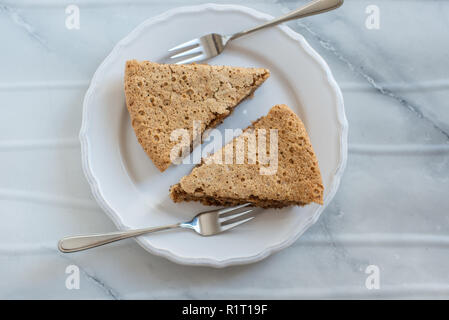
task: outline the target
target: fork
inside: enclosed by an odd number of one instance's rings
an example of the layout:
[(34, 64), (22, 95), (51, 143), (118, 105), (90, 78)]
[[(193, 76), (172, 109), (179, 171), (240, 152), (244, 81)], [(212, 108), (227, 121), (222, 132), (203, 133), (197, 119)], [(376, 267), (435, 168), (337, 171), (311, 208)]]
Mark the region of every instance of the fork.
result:
[(252, 220), (255, 216), (254, 209), (247, 209), (243, 211), (239, 210), (250, 205), (252, 203), (247, 203), (241, 205), (208, 211), (197, 214), (191, 221), (163, 226), (115, 232), (101, 234), (83, 235), (62, 238), (58, 243), (58, 249), (62, 252), (66, 253), (80, 251), (100, 246), (117, 241), (146, 234), (165, 230), (180, 229), (178, 228), (190, 229), (203, 236), (212, 236), (227, 231)]
[(229, 42), (243, 36), (267, 27), (274, 26), (284, 22), (309, 16), (329, 11), (338, 8), (343, 4), (344, 0), (315, 0), (287, 14), (250, 29), (230, 35), (222, 35), (215, 33), (211, 33), (191, 40), (174, 47), (168, 50), (170, 52), (178, 52), (170, 57), (172, 60), (183, 58), (187, 58), (176, 62), (176, 64), (184, 64), (201, 61), (212, 58), (220, 54), (225, 48)]

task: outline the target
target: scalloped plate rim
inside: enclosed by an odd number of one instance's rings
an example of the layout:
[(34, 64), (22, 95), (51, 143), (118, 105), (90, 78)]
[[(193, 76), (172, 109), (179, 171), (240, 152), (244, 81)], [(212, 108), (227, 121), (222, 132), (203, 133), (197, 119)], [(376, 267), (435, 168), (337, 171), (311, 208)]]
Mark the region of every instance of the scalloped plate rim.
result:
[[(171, 261), (180, 264), (196, 266), (205, 266), (221, 268), (233, 265), (239, 265), (253, 263), (261, 260), (276, 252), (288, 247), (294, 242), (312, 225), (316, 222), (323, 211), (334, 197), (346, 166), (347, 158), (347, 147), (348, 125), (345, 113), (342, 93), (327, 64), (324, 60), (308, 43), (303, 36), (284, 25), (275, 26), (295, 41), (318, 63), (325, 74), (329, 85), (335, 96), (337, 107), (337, 121), (340, 126), (340, 161), (333, 178), (332, 185), (324, 203), (306, 223), (304, 228), (291, 234), (284, 240), (268, 247), (259, 253), (251, 256), (225, 259), (221, 260), (206, 258), (194, 258), (182, 257), (174, 254), (169, 250), (157, 248), (149, 244), (144, 244), (139, 238), (135, 239), (144, 249), (153, 254), (164, 257)], [(87, 131), (89, 116), (88, 103), (94, 91), (99, 77), (108, 61), (116, 55), (121, 47), (136, 39), (140, 32), (147, 27), (165, 20), (178, 14), (212, 10), (218, 11), (231, 10), (242, 12), (259, 19), (270, 20), (272, 16), (241, 5), (223, 5), (207, 3), (202, 5), (184, 6), (168, 10), (161, 14), (150, 18), (141, 23), (126, 36), (116, 44), (108, 56), (104, 59), (95, 72), (84, 98), (83, 105), (82, 123), (79, 135), (81, 146), (82, 167), (95, 199), (99, 205), (111, 219), (120, 231), (126, 229), (119, 216), (109, 205), (102, 194), (100, 185), (90, 167), (89, 152), (89, 142)]]

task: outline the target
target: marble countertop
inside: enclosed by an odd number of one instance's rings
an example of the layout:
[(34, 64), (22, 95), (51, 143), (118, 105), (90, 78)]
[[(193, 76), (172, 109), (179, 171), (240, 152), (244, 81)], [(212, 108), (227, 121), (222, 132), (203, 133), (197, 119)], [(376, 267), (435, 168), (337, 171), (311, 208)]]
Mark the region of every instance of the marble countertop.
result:
[[(449, 298), (449, 82), (449, 42), (445, 40), (449, 29), (449, 1), (430, 1), (346, 0), (344, 6), (335, 12), (288, 23), (290, 27), (302, 34), (329, 65), (343, 92), (349, 125), (349, 160), (339, 191), (318, 222), (290, 247), (256, 264), (218, 269), (182, 266), (149, 254), (132, 240), (72, 255), (59, 254), (55, 242), (64, 235), (115, 230), (113, 224), (95, 203), (82, 171), (78, 137), (81, 121), (83, 97), (94, 71), (115, 44), (143, 20), (180, 5), (198, 4), (204, 1), (108, 0), (63, 1), (59, 0), (0, 0), (0, 33), (3, 43), (0, 55), (0, 210), (3, 221), (0, 225), (0, 298), (122, 299), (281, 298)], [(279, 1), (249, 0), (244, 4), (276, 16), (298, 7), (306, 1), (284, 0)], [(80, 10), (80, 29), (66, 28), (67, 8), (73, 1)], [(79, 290), (67, 281), (71, 274), (70, 266), (76, 266), (80, 274)], [(372, 20), (379, 11), (379, 29)]]

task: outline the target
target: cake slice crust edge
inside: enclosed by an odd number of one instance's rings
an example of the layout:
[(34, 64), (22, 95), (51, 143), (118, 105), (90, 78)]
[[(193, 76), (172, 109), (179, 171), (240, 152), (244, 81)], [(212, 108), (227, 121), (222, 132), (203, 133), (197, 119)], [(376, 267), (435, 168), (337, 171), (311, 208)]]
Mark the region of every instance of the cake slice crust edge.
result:
[[(253, 125), (245, 129), (244, 133), (248, 130), (256, 128), (262, 123), (266, 126), (274, 123), (277, 127), (282, 128), (284, 124), (293, 123), (296, 133), (290, 136), (281, 134), (279, 139), (292, 140), (285, 143), (280, 143), (283, 148), (290, 147), (298, 148), (298, 145), (294, 145), (294, 140), (299, 140), (303, 149), (296, 153), (303, 157), (296, 157), (293, 161), (304, 162), (293, 165), (288, 162), (290, 170), (293, 166), (293, 172), (287, 172), (289, 180), (288, 182), (292, 187), (294, 192), (284, 196), (279, 193), (273, 196), (268, 193), (257, 194), (258, 187), (252, 186), (253, 191), (257, 191), (249, 195), (244, 188), (239, 188), (245, 195), (238, 194), (230, 192), (228, 194), (221, 192), (224, 188), (205, 190), (200, 183), (194, 179), (206, 181), (198, 175), (204, 175), (204, 171), (200, 170), (208, 167), (203, 163), (193, 169), (191, 173), (181, 179), (180, 183), (173, 185), (170, 189), (170, 196), (174, 202), (189, 201), (197, 201), (207, 205), (232, 206), (249, 202), (256, 206), (266, 208), (281, 208), (286, 206), (297, 205), (302, 206), (312, 202), (319, 204), (323, 204), (323, 195), (324, 189), (318, 164), (305, 128), (300, 119), (286, 105), (276, 105), (271, 109), (267, 115), (254, 122)], [(277, 185), (272, 184), (273, 179), (267, 178), (261, 178), (259, 179), (254, 179), (254, 183), (262, 184), (265, 182), (272, 186), (275, 191)], [(285, 165), (286, 161), (293, 159), (283, 158), (281, 165)], [(223, 183), (226, 176), (221, 175), (219, 181)], [(276, 175), (277, 182), (282, 182), (282, 177)], [(298, 182), (294, 180), (295, 176), (305, 181)], [(230, 184), (240, 183), (240, 181), (234, 179)], [(209, 170), (216, 170), (221, 166), (217, 166)], [(281, 175), (286, 175), (284, 170)], [(201, 189), (201, 193), (196, 191)], [(284, 191), (289, 189), (283, 188)], [(237, 167), (241, 165), (233, 165)]]
[(170, 152), (177, 142), (170, 140), (170, 136), (173, 131), (179, 129), (186, 129), (190, 134), (189, 154), (194, 146), (193, 120), (201, 121), (200, 133), (217, 126), (244, 100), (252, 95), (257, 88), (270, 76), (269, 70), (262, 68), (250, 68), (223, 66), (197, 65), (178, 65), (160, 64), (147, 61), (130, 60), (126, 62), (125, 73), (125, 90), (126, 104), (131, 120), (132, 126), (138, 141), (150, 159), (161, 172), (165, 171), (171, 164)]

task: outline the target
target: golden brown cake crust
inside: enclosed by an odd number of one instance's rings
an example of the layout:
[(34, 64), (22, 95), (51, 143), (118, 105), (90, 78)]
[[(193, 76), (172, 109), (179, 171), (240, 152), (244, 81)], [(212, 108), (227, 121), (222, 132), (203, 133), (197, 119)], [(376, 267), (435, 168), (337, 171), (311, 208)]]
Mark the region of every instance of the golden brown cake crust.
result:
[(126, 104), (131, 118), (132, 126), (139, 142), (145, 151), (160, 171), (166, 170), (171, 165), (170, 154), (171, 150), (179, 142), (170, 140), (171, 132), (177, 129), (184, 129), (189, 130), (192, 144), (193, 136), (193, 120), (201, 121), (200, 133), (219, 124), (244, 99), (252, 94), (269, 76), (269, 71), (262, 68), (246, 68), (223, 66), (215, 66), (195, 64), (189, 65), (178, 65), (160, 64), (147, 61), (141, 61), (131, 60), (126, 62), (125, 75), (125, 86)]
[(323, 186), (319, 167), (306, 130), (302, 122), (296, 114), (285, 105), (275, 105), (267, 115), (259, 119), (240, 136), (233, 140), (234, 152), (238, 139), (244, 139), (245, 132), (254, 131), (257, 136), (258, 129), (277, 129), (278, 135), (278, 165), (276, 173), (271, 175), (260, 175), (260, 169), (261, 165), (258, 161), (254, 164), (249, 164), (246, 157), (243, 164), (217, 164), (209, 161), (213, 158), (222, 158), (225, 147), (215, 154), (208, 157), (188, 175), (182, 178), (179, 183), (171, 187), (170, 195), (174, 202), (187, 201), (199, 201), (206, 205), (235, 205), (250, 202), (257, 206), (278, 208), (293, 205), (303, 205), (313, 202), (323, 204)]

